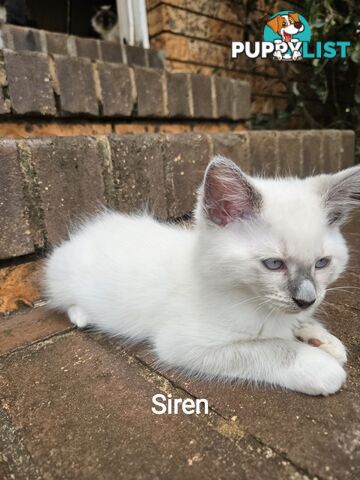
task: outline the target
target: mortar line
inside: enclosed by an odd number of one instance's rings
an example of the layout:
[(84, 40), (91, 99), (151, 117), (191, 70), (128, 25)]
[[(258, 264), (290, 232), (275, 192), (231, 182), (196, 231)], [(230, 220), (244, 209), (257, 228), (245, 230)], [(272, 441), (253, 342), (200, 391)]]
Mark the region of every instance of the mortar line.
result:
[(49, 334), (49, 335), (40, 339), (38, 339), (26, 344), (27, 345), (22, 345), (12, 350), (2, 353), (0, 353), (0, 360), (6, 359), (17, 353), (25, 350), (39, 344), (44, 343), (53, 338), (57, 337), (66, 336), (72, 333), (76, 330), (74, 326), (70, 326), (66, 329), (58, 332), (54, 332), (53, 334)]

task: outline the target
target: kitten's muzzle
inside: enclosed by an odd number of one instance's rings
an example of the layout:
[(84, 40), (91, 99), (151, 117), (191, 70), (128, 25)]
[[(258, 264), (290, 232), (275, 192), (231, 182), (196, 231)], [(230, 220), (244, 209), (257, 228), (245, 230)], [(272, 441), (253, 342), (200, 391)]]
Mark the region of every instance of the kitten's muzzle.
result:
[(306, 300), (299, 298), (292, 297), (292, 300), (302, 309), (306, 309), (308, 308), (315, 303), (316, 299), (308, 300)]
[(289, 285), (290, 295), (295, 304), (302, 309), (306, 309), (313, 305), (316, 301), (317, 296), (315, 284), (314, 283), (309, 272), (299, 272), (297, 276), (291, 280)]

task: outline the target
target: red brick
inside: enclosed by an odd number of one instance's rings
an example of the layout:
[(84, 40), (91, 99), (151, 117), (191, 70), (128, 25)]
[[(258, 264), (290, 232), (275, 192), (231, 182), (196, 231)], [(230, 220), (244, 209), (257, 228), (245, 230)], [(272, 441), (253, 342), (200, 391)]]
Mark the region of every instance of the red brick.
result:
[(189, 133), (190, 134), (170, 135), (166, 135), (163, 150), (165, 166), (165, 177), (166, 183), (168, 208), (170, 217), (179, 217), (191, 212), (195, 205), (197, 187), (201, 184), (205, 169), (210, 159), (210, 144), (207, 136), (203, 134)]
[(51, 85), (47, 55), (34, 52), (24, 52), (18, 53), (8, 50), (4, 50), (4, 56), (6, 72), (9, 85), (9, 93), (13, 112), (17, 114), (29, 114), (52, 115), (56, 114), (55, 100)]
[(278, 132), (272, 131), (249, 131), (250, 149), (251, 173), (256, 174), (265, 174), (273, 177), (277, 172), (278, 168), (278, 159), (277, 140)]
[(127, 64), (133, 66), (133, 65), (142, 66), (147, 66), (145, 53), (145, 49), (141, 47), (127, 45), (126, 48)]
[(83, 215), (96, 212), (100, 206), (106, 203), (103, 176), (103, 170), (102, 160), (99, 155), (96, 139), (91, 137), (53, 137), (55, 138), (27, 140), (32, 153), (32, 158), (37, 176), (48, 242), (52, 245), (57, 242), (67, 237), (68, 230), (75, 223), (79, 222)]
[(216, 96), (217, 108), (217, 113), (219, 118), (233, 119), (235, 115), (234, 114), (234, 83), (232, 79), (220, 77), (215, 77)]
[(309, 131), (304, 131), (302, 136), (303, 150), (303, 163), (302, 174), (304, 177), (309, 176), (316, 174), (321, 173), (322, 168), (321, 161), (321, 131), (311, 130)]
[(75, 42), (77, 54), (78, 57), (84, 57), (92, 59), (98, 59), (99, 57), (99, 47), (98, 45), (99, 41), (95, 39), (78, 37), (75, 37)]
[(67, 46), (68, 36), (68, 35), (60, 33), (50, 32), (46, 32), (46, 37), (47, 49), (48, 53), (52, 54), (67, 55), (69, 54)]
[(278, 162), (279, 168), (277, 173), (283, 176), (301, 176), (302, 172), (303, 155), (302, 144), (302, 132), (294, 130), (295, 131), (281, 131), (277, 132), (278, 142)]
[(140, 67), (133, 67), (135, 78), (137, 94), (137, 114), (141, 117), (162, 117), (166, 115), (164, 93), (164, 86), (165, 78), (164, 73), (157, 69), (144, 68)]
[(100, 40), (101, 59), (104, 61), (108, 62), (112, 62), (125, 63), (123, 58), (122, 49), (119, 43), (106, 41), (102, 40), (101, 42)]
[(354, 165), (355, 161), (354, 155), (355, 153), (355, 132), (353, 131), (345, 130), (341, 132), (342, 138), (342, 142), (340, 156), (340, 168), (346, 168)]
[(1, 224), (0, 247), (0, 258), (8, 258), (28, 254), (34, 251), (34, 244), (32, 236), (32, 230), (28, 214), (26, 200), (24, 196), (24, 180), (18, 160), (18, 155), (15, 140), (6, 139), (2, 139), (0, 143), (0, 162), (1, 166), (0, 185), (0, 212)]
[(212, 94), (211, 77), (206, 76), (201, 74), (191, 74), (190, 77), (191, 78), (192, 94), (194, 110), (194, 118), (206, 118), (208, 119), (213, 118), (213, 103)]
[(110, 137), (111, 151), (115, 185), (116, 207), (123, 212), (128, 212), (141, 211), (147, 208), (158, 217), (163, 218), (167, 218), (167, 210), (162, 149), (163, 135), (145, 134), (143, 135), (130, 135), (114, 136)]
[(251, 87), (249, 83), (245, 81), (238, 80), (234, 80), (233, 86), (234, 88), (234, 120), (246, 119), (250, 118), (251, 96)]
[(99, 77), (101, 92), (103, 112), (103, 116), (131, 116), (135, 102), (135, 95), (134, 95), (130, 72), (130, 68), (126, 65), (111, 63), (97, 62), (97, 66)]
[(330, 173), (335, 172), (341, 169), (341, 154), (342, 142), (341, 131), (337, 130), (322, 130), (322, 147), (323, 169), (324, 173)]
[(58, 89), (58, 93), (60, 97), (61, 113), (66, 114), (81, 114), (98, 115), (98, 107), (95, 84), (92, 65), (90, 60), (85, 58), (73, 58), (62, 56), (54, 55), (56, 70)]
[(250, 165), (249, 142), (249, 134), (246, 132), (240, 134), (228, 133), (222, 133), (213, 135), (212, 139), (214, 147), (214, 155), (221, 155), (231, 159), (232, 160), (243, 169), (245, 173), (250, 173)]
[(0, 356), (40, 340), (43, 340), (57, 333), (67, 331), (72, 328), (70, 322), (63, 316), (49, 311), (45, 308), (39, 308), (35, 309), (30, 309), (25, 312), (0, 320)]
[(187, 118), (191, 116), (190, 104), (191, 100), (191, 95), (189, 78), (188, 74), (182, 73), (166, 73), (167, 87), (168, 105), (169, 117), (183, 117)]

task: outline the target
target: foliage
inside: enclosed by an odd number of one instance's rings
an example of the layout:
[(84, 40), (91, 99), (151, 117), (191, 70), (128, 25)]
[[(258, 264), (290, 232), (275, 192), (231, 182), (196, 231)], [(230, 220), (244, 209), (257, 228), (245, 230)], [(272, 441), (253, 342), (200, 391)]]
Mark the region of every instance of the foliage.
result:
[(309, 21), (312, 31), (312, 41), (343, 40), (351, 42), (347, 58), (343, 59), (338, 56), (333, 59), (312, 59), (312, 71), (309, 80), (309, 86), (314, 91), (325, 108), (325, 118), (326, 126), (341, 128), (356, 128), (360, 134), (360, 78), (359, 74), (360, 56), (360, 5), (358, 0), (344, 0), (340, 1), (330, 0), (304, 0), (304, 15)]

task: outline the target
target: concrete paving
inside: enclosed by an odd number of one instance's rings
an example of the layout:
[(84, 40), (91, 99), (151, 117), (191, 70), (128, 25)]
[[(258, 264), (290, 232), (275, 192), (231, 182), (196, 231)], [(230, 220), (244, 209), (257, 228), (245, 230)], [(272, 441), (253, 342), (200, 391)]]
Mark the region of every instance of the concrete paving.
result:
[[(338, 284), (347, 287), (328, 296), (325, 310), (328, 326), (349, 348), (348, 381), (338, 394), (325, 398), (316, 398), (289, 392), (238, 385), (226, 385), (190, 379), (177, 374), (154, 369), (152, 356), (146, 346), (128, 347), (95, 334), (73, 330), (67, 320), (40, 307), (0, 320), (0, 480), (71, 479), (250, 479), (329, 479), (354, 480), (360, 478), (360, 325), (360, 264), (358, 222), (354, 221), (346, 230), (354, 253), (349, 272)], [(209, 415), (155, 415), (151, 410), (152, 396), (157, 393), (171, 394), (175, 398), (208, 398), (210, 407)]]

